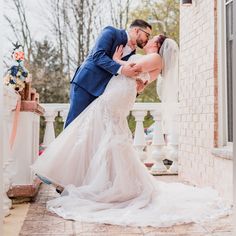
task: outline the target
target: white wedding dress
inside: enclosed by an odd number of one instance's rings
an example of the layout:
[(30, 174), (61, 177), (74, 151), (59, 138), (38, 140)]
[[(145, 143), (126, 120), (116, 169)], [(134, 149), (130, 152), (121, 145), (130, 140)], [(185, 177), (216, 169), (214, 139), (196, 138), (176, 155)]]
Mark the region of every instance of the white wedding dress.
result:
[[(51, 144), (31, 167), (38, 174), (65, 188), (61, 196), (47, 202), (47, 209), (66, 219), (71, 219), (80, 221), (105, 223), (121, 225), (138, 226), (169, 226), (177, 224), (208, 221), (231, 213), (231, 206), (222, 200), (214, 189), (209, 187), (199, 188), (179, 183), (166, 183), (155, 179), (140, 160), (139, 152), (134, 149), (132, 142), (132, 136), (128, 126), (126, 118), (132, 108), (136, 98), (136, 84), (134, 80), (120, 75), (112, 78), (106, 88), (105, 92), (84, 110)], [(139, 55), (135, 55), (131, 59), (135, 59)]]

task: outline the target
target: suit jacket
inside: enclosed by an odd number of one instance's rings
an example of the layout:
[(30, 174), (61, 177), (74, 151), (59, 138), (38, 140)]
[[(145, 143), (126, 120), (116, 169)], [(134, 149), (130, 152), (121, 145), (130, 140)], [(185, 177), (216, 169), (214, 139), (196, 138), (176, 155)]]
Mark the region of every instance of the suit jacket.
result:
[[(105, 27), (96, 41), (94, 46), (85, 60), (82, 64), (76, 71), (70, 83), (74, 83), (78, 85), (94, 96), (100, 96), (104, 91), (109, 81), (113, 75), (117, 75), (117, 72), (121, 65), (111, 59), (113, 55), (117, 46), (121, 45), (125, 46), (127, 43), (127, 35), (125, 30), (120, 30), (110, 26)], [(121, 60), (128, 60), (131, 55), (135, 53), (134, 51)]]

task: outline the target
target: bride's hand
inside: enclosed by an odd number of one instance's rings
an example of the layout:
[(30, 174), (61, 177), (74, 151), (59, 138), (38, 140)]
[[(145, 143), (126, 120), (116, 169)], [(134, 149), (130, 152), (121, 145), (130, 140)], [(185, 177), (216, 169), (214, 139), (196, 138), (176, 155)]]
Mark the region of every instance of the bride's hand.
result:
[(116, 61), (117, 61), (121, 60), (123, 53), (123, 45), (119, 45), (121, 46), (117, 46), (115, 52), (113, 56), (113, 60)]
[(144, 90), (146, 86), (148, 81), (147, 81), (144, 83), (141, 79), (137, 79), (136, 82), (137, 86), (136, 87), (138, 93), (144, 92), (142, 91)]

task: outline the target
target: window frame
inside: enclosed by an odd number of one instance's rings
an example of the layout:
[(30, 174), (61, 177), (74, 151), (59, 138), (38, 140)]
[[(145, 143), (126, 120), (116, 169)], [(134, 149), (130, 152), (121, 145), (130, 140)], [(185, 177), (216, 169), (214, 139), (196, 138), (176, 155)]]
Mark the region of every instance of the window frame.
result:
[(228, 139), (228, 120), (227, 97), (227, 57), (226, 36), (227, 32), (226, 31), (226, 5), (236, 0), (230, 0), (226, 1), (218, 0), (218, 13), (217, 11), (218, 19), (218, 24), (217, 22), (218, 30), (217, 36), (218, 40), (218, 76), (218, 132), (218, 147), (228, 146), (232, 146), (233, 142), (229, 142)]

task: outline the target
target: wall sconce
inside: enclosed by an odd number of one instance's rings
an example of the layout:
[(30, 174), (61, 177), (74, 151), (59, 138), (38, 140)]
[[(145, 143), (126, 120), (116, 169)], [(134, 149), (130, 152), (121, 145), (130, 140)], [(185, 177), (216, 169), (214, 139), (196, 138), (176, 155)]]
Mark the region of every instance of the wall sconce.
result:
[(192, 4), (192, 0), (182, 0), (182, 5), (185, 6), (191, 6)]

